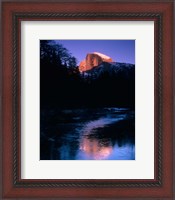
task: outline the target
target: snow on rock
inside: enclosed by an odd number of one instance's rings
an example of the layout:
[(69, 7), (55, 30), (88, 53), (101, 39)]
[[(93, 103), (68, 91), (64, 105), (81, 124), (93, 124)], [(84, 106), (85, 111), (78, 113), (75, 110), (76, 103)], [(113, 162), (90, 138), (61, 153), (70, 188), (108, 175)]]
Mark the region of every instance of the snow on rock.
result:
[(98, 52), (94, 52), (94, 54), (98, 55), (102, 58), (105, 60), (103, 61), (107, 60), (112, 59), (108, 56)]

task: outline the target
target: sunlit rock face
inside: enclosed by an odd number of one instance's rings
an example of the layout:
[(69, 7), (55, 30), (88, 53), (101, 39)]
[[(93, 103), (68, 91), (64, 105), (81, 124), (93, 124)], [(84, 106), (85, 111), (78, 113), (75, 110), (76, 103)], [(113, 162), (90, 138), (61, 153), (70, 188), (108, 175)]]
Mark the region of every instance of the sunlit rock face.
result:
[(112, 58), (101, 53), (95, 52), (91, 53), (89, 53), (87, 54), (85, 59), (80, 63), (79, 67), (79, 71), (82, 72), (90, 70), (95, 67), (99, 65), (103, 62), (113, 62)]

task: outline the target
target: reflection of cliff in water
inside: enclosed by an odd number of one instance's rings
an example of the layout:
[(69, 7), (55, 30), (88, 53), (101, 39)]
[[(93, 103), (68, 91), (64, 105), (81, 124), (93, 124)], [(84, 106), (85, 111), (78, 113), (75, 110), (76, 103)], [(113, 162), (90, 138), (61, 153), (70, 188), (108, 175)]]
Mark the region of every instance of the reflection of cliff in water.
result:
[(103, 159), (112, 160), (131, 160), (135, 159), (135, 117), (134, 112), (126, 109), (110, 108), (106, 108), (102, 109), (79, 109), (71, 110), (43, 111), (41, 115), (41, 159), (66, 160), (99, 160)]

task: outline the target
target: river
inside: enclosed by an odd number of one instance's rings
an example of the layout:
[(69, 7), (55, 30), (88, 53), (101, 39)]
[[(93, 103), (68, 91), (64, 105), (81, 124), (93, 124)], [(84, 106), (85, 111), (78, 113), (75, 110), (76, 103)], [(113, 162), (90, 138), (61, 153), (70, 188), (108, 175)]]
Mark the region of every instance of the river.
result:
[(40, 159), (43, 160), (135, 160), (135, 115), (134, 111), (126, 108), (96, 108), (94, 109), (69, 109), (41, 110), (41, 117), (40, 128), (41, 132), (40, 137)]

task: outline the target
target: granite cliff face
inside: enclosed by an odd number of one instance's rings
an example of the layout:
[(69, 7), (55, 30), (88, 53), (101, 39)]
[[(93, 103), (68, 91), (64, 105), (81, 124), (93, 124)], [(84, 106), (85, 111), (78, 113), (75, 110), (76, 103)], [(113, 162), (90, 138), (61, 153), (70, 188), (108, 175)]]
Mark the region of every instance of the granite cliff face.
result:
[(101, 53), (95, 52), (91, 53), (89, 53), (87, 54), (85, 59), (82, 61), (81, 62), (79, 66), (79, 71), (82, 72), (90, 70), (99, 65), (103, 62), (113, 62), (112, 58)]

